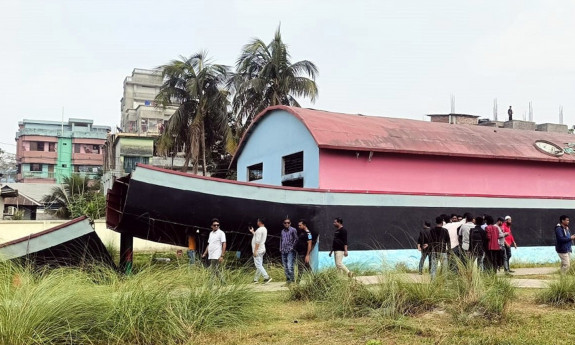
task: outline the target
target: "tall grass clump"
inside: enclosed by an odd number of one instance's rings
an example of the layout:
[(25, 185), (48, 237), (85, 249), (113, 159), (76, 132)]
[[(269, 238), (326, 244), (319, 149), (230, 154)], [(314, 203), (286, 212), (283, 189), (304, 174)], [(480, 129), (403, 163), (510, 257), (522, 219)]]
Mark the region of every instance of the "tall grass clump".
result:
[(451, 291), (445, 288), (446, 283), (444, 277), (440, 275), (435, 279), (429, 282), (417, 283), (407, 280), (399, 275), (390, 273), (385, 276), (382, 282), (379, 286), (377, 292), (382, 303), (378, 313), (380, 317), (395, 319), (405, 316), (414, 315), (431, 310), (441, 305), (451, 297)]
[(408, 315), (413, 315), (434, 308), (446, 299), (444, 287), (439, 280), (428, 283), (420, 284), (407, 281), (397, 274), (389, 273), (383, 278), (381, 284), (374, 286), (367, 286), (356, 280), (341, 276), (334, 270), (329, 270), (308, 276), (304, 283), (290, 287), (289, 298), (293, 300), (303, 300), (317, 302), (322, 311), (322, 315), (329, 317), (357, 317), (375, 314), (387, 318), (397, 318)]
[(292, 300), (300, 300), (318, 302), (318, 306), (322, 309), (322, 315), (329, 317), (354, 317), (368, 314), (373, 308), (377, 308), (379, 304), (377, 297), (367, 286), (355, 280), (343, 276), (334, 269), (330, 269), (317, 273), (306, 275), (304, 281), (297, 285), (291, 285), (288, 298)]
[(466, 322), (479, 317), (486, 321), (495, 322), (501, 321), (506, 317), (510, 303), (515, 295), (515, 290), (509, 278), (498, 276), (494, 273), (482, 272), (473, 263), (463, 264), (459, 263), (457, 274), (452, 273), (447, 276), (448, 281), (448, 285), (454, 292), (456, 296), (450, 308), (452, 315), (457, 321)]
[(75, 274), (72, 270), (64, 269), (34, 273), (29, 269), (24, 268), (2, 261), (0, 271), (0, 343), (16, 345), (23, 344), (49, 344), (82, 343), (89, 342), (89, 336), (93, 329), (98, 327), (98, 314), (105, 313), (107, 307), (104, 302), (102, 293), (96, 289), (92, 283), (83, 276)]
[(575, 276), (569, 275), (561, 275), (559, 279), (554, 281), (550, 283), (548, 287), (538, 294), (536, 298), (538, 302), (550, 304), (555, 306), (564, 307), (570, 307), (575, 306)]
[(192, 269), (186, 267), (158, 270), (151, 267), (135, 275), (131, 276), (114, 286), (109, 300), (110, 312), (100, 335), (111, 343), (124, 344), (142, 344), (165, 343), (192, 338), (195, 332), (220, 326), (233, 326), (253, 316), (257, 308), (256, 295), (244, 284), (239, 284), (240, 277), (232, 275), (226, 276), (226, 286), (211, 279), (210, 272), (200, 268)]
[(58, 344), (81, 343), (110, 344), (176, 344), (188, 342), (200, 331), (218, 327), (232, 327), (251, 319), (258, 310), (257, 295), (245, 284), (239, 283), (246, 278), (239, 274), (226, 274), (227, 286), (214, 281), (209, 272), (201, 268), (171, 267), (160, 269), (149, 267), (132, 276), (122, 276), (110, 268), (98, 266), (79, 268), (63, 268), (38, 271), (4, 262), (0, 264), (0, 344)]

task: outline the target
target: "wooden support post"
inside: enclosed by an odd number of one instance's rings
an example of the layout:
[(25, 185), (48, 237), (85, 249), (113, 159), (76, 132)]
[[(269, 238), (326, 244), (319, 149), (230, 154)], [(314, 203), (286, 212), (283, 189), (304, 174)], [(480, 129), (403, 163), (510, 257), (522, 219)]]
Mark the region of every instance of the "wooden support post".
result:
[(128, 275), (132, 273), (133, 259), (133, 236), (125, 233), (121, 233), (120, 244), (120, 260), (119, 264), (121, 271)]

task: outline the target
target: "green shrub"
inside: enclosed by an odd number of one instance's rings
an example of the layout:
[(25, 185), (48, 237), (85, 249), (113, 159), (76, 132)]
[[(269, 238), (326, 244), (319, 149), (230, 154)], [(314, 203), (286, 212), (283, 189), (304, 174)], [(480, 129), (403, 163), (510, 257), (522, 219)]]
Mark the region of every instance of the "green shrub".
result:
[(62, 268), (37, 272), (8, 263), (0, 263), (0, 344), (54, 344), (77, 343), (116, 344), (162, 344), (185, 343), (199, 331), (219, 327), (230, 327), (252, 318), (258, 309), (257, 296), (245, 283), (245, 275), (233, 273), (225, 275), (228, 285), (214, 284), (208, 271), (201, 268), (179, 267), (148, 268), (130, 276), (123, 276), (108, 268), (93, 266), (82, 269)]
[(541, 303), (546, 303), (551, 304), (557, 306), (575, 306), (575, 277), (571, 275), (561, 275), (559, 279), (550, 283), (549, 286), (537, 295), (537, 301)]
[(458, 321), (466, 322), (479, 317), (486, 321), (495, 322), (505, 319), (509, 304), (515, 295), (515, 290), (509, 278), (503, 277), (490, 273), (483, 273), (473, 264), (462, 265), (461, 263), (457, 274), (448, 274), (446, 278), (448, 283), (447, 286), (454, 292), (454, 299), (449, 308), (454, 318)]

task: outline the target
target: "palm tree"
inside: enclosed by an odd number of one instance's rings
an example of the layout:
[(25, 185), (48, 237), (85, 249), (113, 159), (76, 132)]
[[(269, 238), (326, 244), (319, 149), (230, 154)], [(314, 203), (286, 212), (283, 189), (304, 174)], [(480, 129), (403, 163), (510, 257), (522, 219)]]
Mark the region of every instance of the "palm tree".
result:
[[(74, 218), (82, 215), (86, 215), (93, 219), (97, 219), (105, 215), (105, 197), (100, 192), (100, 182), (92, 180), (87, 177), (83, 177), (77, 174), (73, 174), (69, 177), (64, 177), (63, 182), (61, 186), (53, 187), (50, 194), (46, 195), (42, 198), (42, 202), (48, 207), (47, 211), (59, 218), (66, 219)], [(48, 208), (53, 205), (58, 205), (59, 208), (55, 210)]]
[(237, 117), (237, 122), (247, 128), (254, 116), (269, 106), (279, 105), (300, 106), (295, 97), (305, 97), (314, 102), (319, 93), (314, 79), (318, 73), (318, 69), (312, 62), (305, 60), (291, 63), (287, 46), (282, 40), (279, 26), (273, 40), (267, 45), (261, 40), (257, 38), (243, 47), (242, 52), (236, 63), (236, 72), (228, 85), (234, 91), (233, 110)]
[(181, 56), (179, 60), (173, 60), (168, 64), (159, 67), (162, 71), (164, 82), (155, 101), (162, 106), (174, 105), (178, 107), (170, 119), (165, 130), (159, 140), (158, 148), (161, 153), (175, 152), (180, 148), (184, 149), (186, 161), (182, 170), (187, 171), (190, 160), (194, 163), (194, 173), (197, 174), (201, 152), (203, 165), (203, 174), (206, 174), (206, 147), (211, 147), (218, 139), (226, 141), (233, 150), (228, 119), (228, 91), (222, 88), (228, 77), (228, 67), (211, 63), (205, 52), (200, 52), (188, 58)]

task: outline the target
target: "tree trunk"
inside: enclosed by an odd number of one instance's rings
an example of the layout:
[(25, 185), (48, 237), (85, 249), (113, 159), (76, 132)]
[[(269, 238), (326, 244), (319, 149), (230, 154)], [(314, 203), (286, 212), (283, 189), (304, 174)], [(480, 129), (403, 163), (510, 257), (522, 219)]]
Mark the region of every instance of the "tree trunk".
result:
[(184, 166), (182, 168), (182, 172), (187, 172), (190, 160), (190, 155), (187, 153), (186, 152)]
[(205, 122), (202, 122), (201, 134), (202, 138), (201, 140), (203, 141), (201, 142), (202, 148), (202, 158), (203, 164), (202, 168), (203, 172), (203, 176), (206, 176), (206, 149), (205, 130)]

